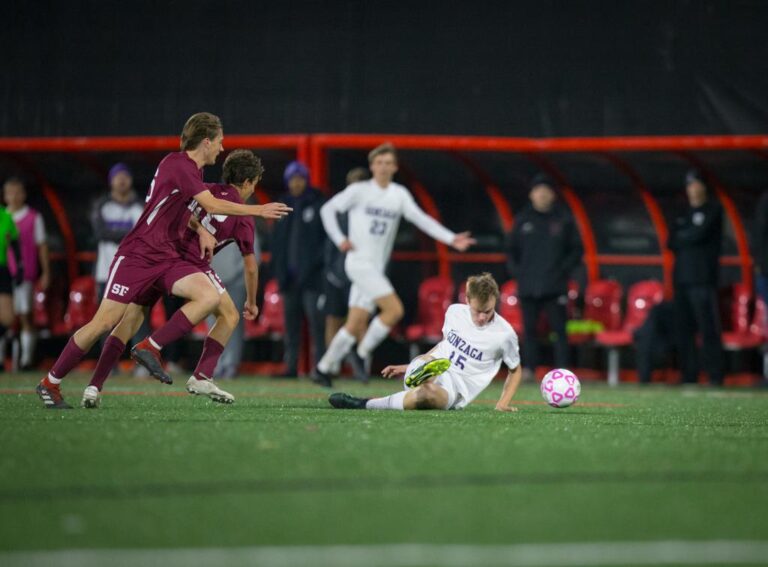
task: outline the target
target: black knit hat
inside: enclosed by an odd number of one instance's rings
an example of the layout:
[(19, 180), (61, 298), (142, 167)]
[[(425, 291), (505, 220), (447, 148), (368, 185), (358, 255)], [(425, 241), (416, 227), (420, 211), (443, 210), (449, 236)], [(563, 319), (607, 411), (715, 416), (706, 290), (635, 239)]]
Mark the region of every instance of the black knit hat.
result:
[(554, 191), (558, 190), (558, 185), (552, 178), (545, 174), (538, 174), (532, 178), (529, 184), (529, 190), (531, 190), (535, 187), (539, 185), (545, 185)]
[(702, 171), (697, 169), (691, 169), (686, 173), (685, 180), (686, 185), (691, 183), (697, 181), (701, 183), (706, 186), (707, 184), (705, 177)]

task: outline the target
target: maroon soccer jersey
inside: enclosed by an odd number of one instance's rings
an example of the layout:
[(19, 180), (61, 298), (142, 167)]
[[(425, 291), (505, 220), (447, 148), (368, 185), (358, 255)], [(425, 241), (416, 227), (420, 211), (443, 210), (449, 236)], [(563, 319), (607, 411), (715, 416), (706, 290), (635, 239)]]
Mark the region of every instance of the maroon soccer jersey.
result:
[[(255, 224), (252, 217), (232, 216), (206, 213), (198, 203), (193, 200), (190, 206), (202, 224), (218, 241), (214, 253), (220, 250), (229, 243), (233, 242), (237, 245), (243, 256), (254, 253), (254, 240)], [(208, 262), (200, 259), (200, 251), (199, 238), (196, 232), (188, 228), (181, 244), (181, 255), (184, 260), (208, 266)], [(236, 188), (226, 184), (205, 184), (206, 188), (217, 198), (239, 204), (244, 204)]]
[(202, 180), (202, 171), (192, 159), (184, 152), (176, 152), (167, 155), (160, 163), (150, 187), (143, 213), (134, 227), (122, 241), (116, 255), (143, 259), (152, 263), (163, 262), (171, 262), (180, 258), (181, 242), (187, 227), (192, 210), (191, 202), (194, 196), (206, 191), (207, 187)]

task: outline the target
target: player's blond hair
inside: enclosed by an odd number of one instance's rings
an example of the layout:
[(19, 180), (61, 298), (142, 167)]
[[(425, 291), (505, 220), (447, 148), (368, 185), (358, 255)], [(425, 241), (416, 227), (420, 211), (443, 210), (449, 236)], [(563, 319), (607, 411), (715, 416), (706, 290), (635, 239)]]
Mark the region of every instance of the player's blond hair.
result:
[(219, 117), (210, 113), (204, 112), (193, 114), (185, 124), (181, 136), (180, 145), (181, 151), (192, 151), (196, 149), (205, 138), (212, 140), (217, 137), (223, 129), (221, 121)]
[(484, 304), (492, 298), (497, 300), (500, 295), (498, 284), (490, 273), (485, 272), (480, 274), (468, 277), (466, 287), (466, 293), (467, 299), (477, 299), (480, 303)]
[(389, 142), (385, 142), (375, 148), (369, 152), (368, 157), (369, 164), (372, 164), (375, 158), (381, 155), (388, 154), (392, 154), (397, 163), (397, 152), (394, 145)]

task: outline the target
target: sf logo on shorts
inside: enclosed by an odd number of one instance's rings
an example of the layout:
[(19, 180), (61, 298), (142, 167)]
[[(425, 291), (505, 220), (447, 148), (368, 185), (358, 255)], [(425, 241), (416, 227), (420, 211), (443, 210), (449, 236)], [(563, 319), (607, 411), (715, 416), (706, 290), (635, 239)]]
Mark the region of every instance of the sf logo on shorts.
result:
[(111, 292), (112, 294), (117, 295), (123, 297), (128, 292), (129, 288), (130, 287), (119, 284), (115, 283), (112, 287)]

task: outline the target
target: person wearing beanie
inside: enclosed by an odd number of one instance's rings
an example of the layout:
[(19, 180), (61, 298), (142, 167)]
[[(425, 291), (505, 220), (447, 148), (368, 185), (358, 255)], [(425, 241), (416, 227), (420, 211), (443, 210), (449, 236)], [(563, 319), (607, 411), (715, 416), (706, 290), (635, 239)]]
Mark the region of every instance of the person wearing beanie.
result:
[(708, 373), (711, 386), (723, 385), (724, 366), (721, 339), (721, 326), (718, 297), (719, 256), (721, 251), (723, 227), (723, 208), (710, 193), (705, 179), (701, 172), (693, 170), (686, 173), (685, 186), (689, 207), (676, 221), (669, 238), (668, 247), (676, 255), (673, 276), (677, 344), (683, 383), (694, 383), (698, 381), (699, 367), (699, 355), (696, 343), (697, 332), (701, 334), (701, 361)]
[(104, 290), (108, 277), (108, 272), (118, 246), (125, 235), (131, 230), (138, 220), (143, 210), (143, 204), (139, 199), (133, 188), (133, 176), (129, 167), (124, 163), (116, 163), (110, 169), (107, 177), (109, 188), (109, 193), (101, 197), (94, 203), (91, 214), (91, 221), (94, 237), (97, 242), (97, 260), (93, 270), (98, 288), (99, 298), (103, 295)]
[(540, 175), (533, 178), (529, 185), (530, 205), (521, 211), (517, 218), (509, 239), (508, 256), (518, 283), (518, 294), (523, 315), (524, 330), (523, 351), (524, 379), (532, 380), (538, 363), (537, 329), (540, 312), (546, 313), (550, 329), (557, 336), (554, 348), (554, 367), (566, 369), (569, 365), (569, 350), (566, 332), (568, 278), (572, 271), (580, 264), (583, 253), (581, 239), (571, 215), (557, 204), (556, 183), (548, 177)]
[(326, 236), (320, 215), (320, 209), (325, 201), (320, 192), (309, 185), (309, 169), (299, 161), (291, 161), (284, 171), (283, 179), (286, 190), (280, 200), (293, 208), (294, 214), (276, 223), (273, 230), (271, 270), (277, 281), (284, 302), (285, 318), (284, 354), (285, 369), (283, 377), (296, 377), (298, 373), (298, 363), (302, 321), (306, 316), (312, 347), (312, 365), (316, 364), (325, 352), (324, 321), (322, 306), (324, 255)]

